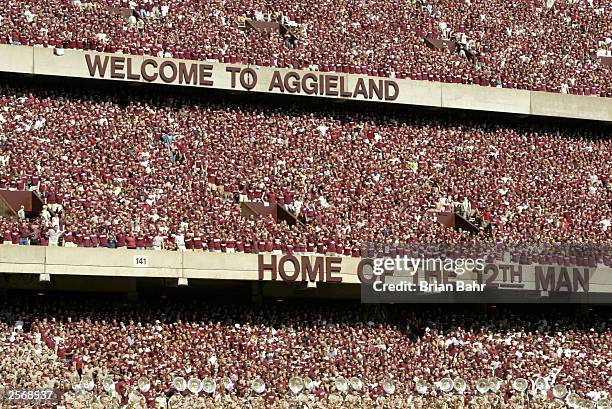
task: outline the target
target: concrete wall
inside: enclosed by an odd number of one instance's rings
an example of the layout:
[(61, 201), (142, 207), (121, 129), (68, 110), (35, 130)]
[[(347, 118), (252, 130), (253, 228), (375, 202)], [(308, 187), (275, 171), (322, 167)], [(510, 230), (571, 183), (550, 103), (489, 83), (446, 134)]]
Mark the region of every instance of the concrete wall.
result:
[(5, 273), (27, 273), (40, 274), (45, 273), (46, 265), (46, 248), (37, 246), (20, 246), (21, 248), (14, 246), (0, 245), (0, 272)]
[[(535, 115), (589, 119), (610, 122), (612, 118), (612, 98), (597, 98), (541, 92), (531, 92), (531, 113)], [(602, 103), (593, 103), (593, 99), (597, 100), (601, 100)]]
[[(147, 277), (165, 278), (182, 276), (182, 252), (145, 252), (133, 250), (116, 251), (110, 249), (46, 247), (45, 272), (49, 274), (87, 275), (104, 276)], [(148, 265), (141, 267), (135, 267), (134, 256), (146, 256)]]
[[(0, 273), (16, 273), (64, 275), (166, 278), (222, 279), (227, 280), (259, 280), (259, 262), (258, 255), (237, 253), (236, 254), (191, 252), (160, 251), (120, 249), (63, 247), (22, 246), (0, 245)], [(359, 283), (356, 273), (360, 259), (341, 257), (341, 271), (333, 276), (342, 277), (344, 283)], [(146, 265), (138, 266), (135, 258), (146, 257)], [(264, 263), (270, 263), (272, 255), (267, 254)], [(265, 273), (265, 279), (270, 281), (270, 273)], [(313, 263), (315, 256), (308, 256)], [(277, 261), (283, 256), (278, 255)], [(290, 264), (286, 269), (290, 270)]]
[(528, 115), (532, 113), (530, 107), (531, 91), (514, 89), (483, 87), (475, 85), (453, 84), (441, 83), (442, 97), (442, 107), (447, 108), (470, 109), (484, 111), (502, 112)]
[(20, 73), (31, 74), (35, 73), (34, 64), (34, 47), (19, 47), (4, 45), (0, 45), (0, 71)]
[[(0, 273), (17, 274), (37, 274), (46, 273), (52, 276), (85, 276), (139, 278), (171, 278), (206, 279), (280, 282), (284, 281), (280, 271), (282, 263), (288, 276), (294, 273), (294, 264), (281, 255), (266, 254), (261, 257), (261, 265), (267, 265), (260, 278), (260, 256), (253, 254), (238, 254), (115, 249), (96, 248), (98, 249), (0, 245)], [(329, 257), (308, 255), (294, 257), (299, 264), (301, 273), (308, 260), (311, 267), (318, 262), (323, 271), (313, 280), (331, 283), (329, 277), (341, 280), (342, 284), (357, 284), (361, 282), (358, 273), (362, 259), (349, 257)], [(612, 293), (612, 268), (599, 266), (589, 270), (589, 292), (598, 293)], [(535, 283), (535, 266), (520, 266), (524, 291), (537, 289)], [(510, 273), (506, 274), (501, 267), (497, 276), (491, 280), (496, 283), (505, 284), (510, 282)], [(459, 278), (467, 283), (477, 279), (477, 274), (467, 273)], [(392, 280), (414, 280), (405, 273), (395, 274)], [(363, 278), (371, 278), (371, 267), (362, 267)], [(331, 261), (337, 270), (328, 274), (326, 264)], [(277, 271), (276, 280), (273, 280), (272, 263)], [(304, 281), (305, 275), (299, 274), (295, 281)], [(420, 272), (416, 279), (425, 280), (425, 276)], [(513, 265), (509, 269), (518, 270), (519, 266)], [(542, 267), (544, 273), (548, 272), (548, 267)], [(572, 269), (568, 269), (569, 276), (573, 275)], [(584, 276), (584, 269), (579, 269)]]
[[(240, 91), (301, 95), (308, 96), (304, 89), (292, 92), (271, 86), (275, 77), (285, 78), (289, 72), (302, 79), (307, 73), (322, 82), (321, 75), (333, 77), (336, 83), (341, 82), (346, 92), (352, 92), (358, 88), (359, 83), (368, 84), (371, 78), (363, 75), (315, 72), (228, 64), (139, 56), (128, 56), (70, 50), (65, 50), (62, 56), (54, 55), (53, 49), (36, 47), (0, 45), (0, 71), (69, 77), (86, 78), (191, 86)], [(371, 92), (366, 96), (354, 93), (349, 96), (338, 96), (340, 84), (331, 90), (322, 88), (316, 90), (316, 96), (340, 99), (383, 102), (388, 103), (509, 113), (612, 122), (612, 99), (510, 89), (501, 89), (471, 85), (441, 83), (403, 79), (387, 79), (375, 78), (376, 83), (380, 81), (392, 82), (399, 92), (397, 96), (380, 98)], [(158, 75), (155, 79), (143, 79), (142, 72), (159, 74), (159, 68), (163, 62), (177, 67), (181, 64), (187, 69), (193, 68), (207, 73), (207, 77), (199, 77), (201, 82), (187, 84), (178, 77), (168, 79), (172, 71), (172, 67), (166, 66), (166, 81)], [(97, 55), (108, 64), (104, 75), (99, 71), (91, 73), (86, 58), (87, 54), (91, 59)], [(250, 85), (251, 74), (246, 73), (245, 69), (252, 69), (258, 80)], [(116, 62), (113, 76), (110, 57), (120, 58)], [(245, 73), (245, 83), (240, 82), (241, 71)], [(231, 70), (236, 70), (233, 83)], [(133, 73), (131, 80), (127, 78), (129, 72)], [(131, 69), (127, 68), (128, 61)]]

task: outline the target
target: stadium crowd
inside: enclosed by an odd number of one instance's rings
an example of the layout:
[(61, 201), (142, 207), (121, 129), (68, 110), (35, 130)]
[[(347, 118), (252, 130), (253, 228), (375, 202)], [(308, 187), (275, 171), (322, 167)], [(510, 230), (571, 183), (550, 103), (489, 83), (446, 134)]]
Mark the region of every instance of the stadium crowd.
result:
[[(147, 300), (135, 305), (109, 298), (75, 297), (43, 298), (34, 303), (30, 297), (6, 299), (1, 307), (3, 324), (0, 342), (3, 354), (9, 354), (13, 359), (3, 359), (0, 369), (8, 387), (46, 384), (64, 392), (62, 400), (68, 408), (94, 407), (111, 392), (123, 405), (140, 401), (154, 407), (170, 402), (185, 408), (190, 399), (196, 407), (228, 407), (290, 407), (298, 402), (309, 407), (339, 407), (332, 400), (342, 397), (345, 407), (434, 407), (431, 402), (446, 403), (458, 409), (471, 402), (480, 408), (488, 400), (499, 402), (496, 407), (517, 407), (518, 400), (529, 398), (533, 408), (565, 407), (566, 394), (555, 400), (552, 387), (564, 384), (568, 391), (588, 401), (607, 399), (612, 392), (612, 322), (607, 311), (582, 313), (550, 310), (525, 312), (490, 309), (483, 311), (431, 308), (426, 312), (403, 307), (385, 306), (350, 308), (339, 306), (276, 304), (259, 307), (204, 304), (197, 301)], [(175, 382), (177, 377), (215, 380), (214, 392), (193, 394)], [(496, 391), (477, 392), (477, 381), (493, 378), (497, 384)], [(465, 381), (458, 391), (442, 391), (444, 378)], [(522, 397), (513, 384), (520, 377), (530, 384)], [(290, 392), (292, 377), (300, 377), (301, 387)], [(255, 379), (263, 380), (263, 390), (252, 390)], [(543, 387), (536, 391), (533, 382), (539, 376)], [(348, 390), (343, 389), (339, 376), (347, 380)], [(106, 378), (113, 381), (103, 387)]]
[[(365, 243), (581, 243), (610, 244), (612, 235), (611, 141), (589, 129), (539, 128), (528, 125), (503, 125), (376, 113), (309, 111), (299, 107), (201, 102), (181, 96), (150, 98), (99, 95), (95, 93), (72, 94), (3, 88), (0, 97), (0, 189), (37, 191), (45, 203), (42, 212), (29, 219), (21, 208), (16, 219), (0, 218), (0, 240), (6, 244), (62, 245), (245, 252), (268, 251), (330, 253), (359, 256)], [(278, 203), (297, 216), (299, 222), (291, 226), (268, 217), (241, 217), (241, 202)], [(488, 228), (475, 235), (448, 229), (435, 221), (435, 211), (458, 209), (469, 219), (477, 219)]]
[[(1, 0), (0, 5), (0, 44), (31, 45), (225, 62), (343, 72), (491, 86), (612, 97), (611, 69), (599, 59), (609, 55), (612, 42), (611, 3), (605, 0), (522, 0), (510, 2), (502, 0), (468, 0), (460, 2), (445, 0), (407, 0), (400, 2), (365, 0), (353, 4), (335, 0), (272, 2), (169, 0), (101, 0), (93, 3), (76, 0), (48, 0), (24, 2)], [(262, 31), (246, 29), (245, 19), (270, 23), (281, 23), (288, 31), (278, 29)], [(452, 41), (453, 46), (437, 50), (428, 48), (423, 38)]]

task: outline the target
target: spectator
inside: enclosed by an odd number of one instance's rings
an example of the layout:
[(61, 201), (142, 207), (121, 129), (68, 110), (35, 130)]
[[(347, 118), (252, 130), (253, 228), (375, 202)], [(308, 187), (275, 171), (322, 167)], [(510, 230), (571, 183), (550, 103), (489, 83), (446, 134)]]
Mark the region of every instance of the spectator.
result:
[[(106, 297), (70, 295), (66, 297), (45, 296), (44, 303), (22, 295), (3, 299), (0, 310), (12, 317), (0, 323), (0, 353), (9, 358), (0, 361), (0, 372), (7, 387), (38, 385), (59, 388), (63, 393), (62, 404), (83, 395), (71, 392), (70, 376), (76, 371), (80, 376), (91, 375), (94, 381), (93, 397), (103, 398), (102, 379), (111, 375), (123, 405), (141, 377), (147, 377), (151, 385), (149, 390), (140, 394), (150, 408), (158, 398), (166, 397), (174, 402), (179, 397), (171, 382), (177, 376), (214, 379), (217, 387), (212, 396), (185, 394), (182, 406), (210, 407), (222, 400), (232, 407), (253, 406), (252, 381), (260, 376), (266, 387), (258, 407), (282, 408), (304, 399), (304, 404), (326, 407), (338, 392), (335, 385), (336, 377), (357, 377), (362, 383), (361, 389), (350, 388), (342, 395), (343, 407), (432, 408), (453, 400), (455, 406), (485, 407), (483, 400), (494, 399), (500, 408), (523, 407), (528, 397), (530, 408), (551, 408), (566, 403), (553, 397), (551, 386), (563, 385), (582, 399), (601, 399), (610, 396), (611, 352), (607, 340), (612, 336), (608, 309), (601, 306), (582, 312), (569, 308), (508, 309), (501, 307), (478, 310), (458, 306), (427, 308), (386, 305), (365, 307), (322, 305), (310, 302), (302, 305), (266, 305), (264, 309), (246, 305), (226, 305), (187, 299), (162, 301), (142, 299), (136, 304)], [(539, 377), (545, 380), (543, 390), (520, 393), (511, 386), (519, 376), (530, 382)], [(440, 382), (443, 378), (464, 379), (466, 387), (463, 393), (442, 393)], [(476, 381), (493, 377), (499, 391), (481, 395), (476, 390)], [(297, 396), (289, 391), (288, 382), (292, 376), (300, 376), (306, 385)], [(395, 387), (393, 393), (385, 393), (382, 384), (391, 379)], [(224, 388), (224, 377), (230, 378), (232, 389)], [(416, 391), (423, 383), (426, 391)]]
[(21, 205), (20, 208), (17, 213), (19, 219), (21, 220), (25, 220), (26, 218), (25, 208), (24, 205)]
[(59, 245), (59, 241), (64, 232), (59, 229), (59, 226), (55, 226), (50, 229), (48, 233), (49, 235), (49, 246), (54, 246), (54, 247)]
[[(4, 133), (10, 137), (0, 153), (22, 159), (0, 170), (0, 189), (38, 185), (51, 219), (50, 227), (45, 217), (31, 221), (46, 229), (61, 225), (65, 246), (102, 246), (112, 228), (117, 248), (156, 248), (155, 237), (163, 237), (163, 248), (218, 252), (253, 252), (266, 251), (325, 254), (331, 245), (342, 256), (358, 256), (369, 244), (470, 243), (580, 243), (610, 244), (612, 231), (603, 221), (612, 219), (610, 173), (611, 144), (605, 131), (510, 121), (500, 124), (460, 118), (414, 116), (374, 110), (364, 113), (326, 108), (310, 110), (303, 107), (241, 104), (209, 101), (206, 106), (185, 96), (143, 96), (126, 104), (122, 93), (111, 95), (5, 88), (0, 91)], [(474, 234), (447, 229), (436, 222), (435, 211), (459, 209), (482, 230)], [(245, 216), (242, 202), (279, 205), (299, 220), (293, 225), (267, 217)], [(27, 242), (31, 230), (0, 217), (0, 230), (8, 233), (12, 243)], [(173, 163), (160, 136), (172, 128), (176, 147), (185, 160)], [(34, 138), (21, 125), (43, 118), (47, 119)], [(60, 124), (75, 123), (67, 129)]]

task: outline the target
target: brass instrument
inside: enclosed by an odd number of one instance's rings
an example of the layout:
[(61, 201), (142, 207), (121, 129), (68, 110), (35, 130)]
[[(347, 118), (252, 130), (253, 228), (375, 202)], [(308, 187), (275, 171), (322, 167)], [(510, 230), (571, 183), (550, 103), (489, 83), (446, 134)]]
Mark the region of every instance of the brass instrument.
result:
[(225, 389), (229, 392), (233, 389), (234, 385), (230, 377), (225, 377), (222, 379), (222, 383)]
[(415, 390), (420, 394), (426, 394), (429, 387), (429, 386), (425, 381), (418, 379), (415, 386)]
[(569, 393), (566, 397), (566, 402), (570, 407), (574, 407), (580, 403), (580, 397), (578, 394), (571, 392), (573, 393)]
[(449, 377), (448, 377), (441, 379), (439, 382), (439, 388), (442, 392), (447, 393), (451, 392), (454, 386), (453, 385), (453, 380)]
[(144, 393), (148, 392), (150, 390), (151, 384), (150, 380), (147, 377), (143, 376), (139, 378), (137, 382), (138, 388)]
[(601, 400), (597, 401), (597, 408), (600, 409), (612, 409), (612, 400), (608, 399), (599, 399)]
[(211, 394), (215, 392), (216, 388), (216, 382), (213, 378), (208, 377), (201, 381), (200, 382), (198, 386), (199, 390), (198, 392), (204, 390), (204, 392), (210, 395)]
[(349, 381), (350, 385), (353, 390), (357, 391), (361, 390), (363, 386), (363, 382), (357, 377), (351, 377)]
[(182, 409), (184, 406), (184, 398), (179, 394), (175, 394), (169, 399), (168, 404), (168, 408), (171, 409)]
[(186, 390), (187, 388), (187, 381), (182, 377), (175, 377), (172, 382), (172, 385), (177, 391), (182, 392)]
[(313, 380), (309, 377), (307, 375), (304, 379), (304, 382), (306, 389), (311, 390), (312, 390), (315, 388), (315, 384)]
[(553, 390), (553, 396), (558, 399), (562, 399), (567, 395), (568, 391), (567, 387), (565, 385), (561, 384), (557, 384), (552, 388)]
[(503, 384), (503, 380), (497, 377), (490, 377), (488, 378), (489, 384), (489, 388), (491, 392), (497, 393), (500, 389)]
[(487, 394), (489, 391), (491, 386), (489, 380), (486, 378), (481, 378), (477, 380), (476, 384), (476, 388), (479, 393), (483, 395)]
[(548, 382), (546, 378), (542, 377), (538, 377), (535, 381), (535, 385), (536, 389), (540, 391), (544, 391), (548, 389)]
[(251, 387), (253, 391), (257, 393), (258, 394), (260, 394), (264, 392), (266, 388), (265, 383), (262, 378), (256, 378), (252, 383)]
[(105, 376), (101, 381), (103, 389), (108, 393), (109, 393), (114, 390), (115, 386), (114, 382), (111, 376)]
[(93, 390), (95, 386), (95, 383), (93, 378), (90, 374), (86, 374), (82, 376), (81, 381), (81, 389), (89, 392)]
[(335, 386), (338, 391), (343, 393), (347, 391), (348, 389), (348, 382), (343, 376), (340, 376), (336, 377), (334, 382)]
[(203, 382), (199, 379), (195, 377), (191, 377), (187, 382), (187, 388), (191, 393), (196, 394), (197, 394), (202, 391), (203, 387)]
[(327, 398), (330, 405), (334, 407), (338, 407), (343, 403), (343, 399), (342, 396), (336, 393), (332, 393)]
[(513, 381), (512, 385), (515, 390), (519, 392), (523, 393), (527, 390), (528, 386), (528, 382), (526, 379), (522, 378), (518, 378)]
[(383, 380), (382, 384), (381, 384), (386, 394), (392, 395), (395, 391), (396, 388), (393, 380), (389, 378), (387, 378)]
[(298, 376), (293, 376), (289, 379), (288, 386), (289, 384), (289, 389), (296, 395), (298, 395), (304, 388), (304, 381)]
[(76, 372), (75, 372), (70, 375), (69, 379), (71, 387), (71, 389), (75, 392), (80, 392), (81, 390), (81, 379), (80, 375)]
[(453, 382), (453, 386), (455, 390), (461, 394), (464, 392), (467, 387), (467, 385), (466, 381), (462, 378), (457, 377)]

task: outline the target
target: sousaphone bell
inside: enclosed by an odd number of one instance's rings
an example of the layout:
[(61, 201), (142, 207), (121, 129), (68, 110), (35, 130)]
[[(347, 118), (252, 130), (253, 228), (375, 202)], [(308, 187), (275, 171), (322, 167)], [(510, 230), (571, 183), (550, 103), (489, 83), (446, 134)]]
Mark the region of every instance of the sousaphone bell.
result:
[(288, 386), (289, 384), (289, 389), (294, 393), (292, 394), (298, 395), (304, 388), (304, 381), (298, 376), (293, 376), (289, 379)]
[(362, 389), (363, 385), (363, 383), (360, 378), (353, 376), (355, 377), (351, 377), (349, 381), (351, 388), (356, 391), (360, 391)]
[(266, 388), (265, 383), (262, 378), (257, 378), (252, 382), (251, 387), (252, 389), (255, 393), (260, 394), (264, 392)]
[(456, 391), (461, 394), (463, 394), (467, 387), (467, 385), (466, 381), (462, 378), (458, 377), (453, 382), (453, 386)]
[(490, 388), (490, 383), (488, 379), (484, 378), (481, 378), (477, 380), (476, 384), (476, 388), (479, 393), (483, 395), (487, 394), (489, 392)]
[(187, 385), (187, 389), (193, 394), (197, 394), (202, 391), (203, 387), (203, 382), (199, 379), (195, 377), (193, 377), (188, 380)]
[(558, 385), (553, 386), (552, 391), (554, 397), (558, 399), (562, 399), (567, 395), (568, 391), (567, 387), (565, 385), (561, 384), (556, 384)]
[(233, 382), (232, 382), (231, 378), (227, 377), (225, 377), (222, 379), (222, 383), (224, 387), (227, 392), (231, 392), (234, 386)]
[(91, 391), (95, 388), (95, 383), (93, 378), (90, 374), (86, 374), (82, 376), (81, 381), (81, 388), (86, 391)]
[(415, 385), (415, 389), (417, 392), (418, 393), (422, 395), (426, 394), (429, 387), (429, 386), (425, 381), (418, 379)]
[(208, 377), (201, 381), (200, 390), (201, 391), (202, 390), (207, 394), (211, 394), (215, 392), (216, 388), (216, 382), (213, 378), (209, 377)]
[(81, 391), (81, 379), (80, 375), (76, 372), (73, 372), (69, 377), (71, 388), (74, 392), (78, 392)]
[(612, 409), (612, 401), (609, 399), (601, 399), (597, 401), (597, 408), (600, 409)]
[(180, 377), (175, 377), (172, 382), (172, 385), (177, 391), (182, 392), (186, 390), (187, 388), (187, 382), (185, 378), (178, 376)]
[(304, 384), (306, 389), (311, 390), (313, 390), (316, 386), (314, 382), (310, 377), (306, 376), (304, 379)]
[(521, 393), (523, 393), (527, 390), (528, 386), (528, 382), (526, 379), (522, 378), (518, 378), (513, 381), (512, 386), (515, 390)]
[(503, 383), (502, 379), (501, 379), (497, 377), (489, 377), (488, 380), (489, 385), (489, 389), (490, 391), (495, 393), (499, 392), (500, 389)]
[(115, 389), (115, 385), (112, 377), (110, 376), (105, 376), (102, 380), (102, 386), (104, 390), (108, 393), (110, 393)]
[(389, 378), (387, 378), (383, 380), (382, 384), (381, 384), (386, 394), (391, 395), (394, 393), (396, 388), (393, 380)]
[(448, 377), (444, 377), (446, 378), (441, 379), (438, 384), (441, 391), (445, 393), (448, 393), (452, 391), (454, 386), (453, 384), (453, 380)]
[(540, 391), (544, 391), (548, 389), (548, 381), (543, 377), (538, 377), (535, 381), (535, 385), (536, 389)]
[(141, 392), (145, 393), (149, 391), (151, 386), (151, 382), (150, 381), (146, 376), (143, 376), (138, 379), (137, 384)]
[(339, 407), (343, 402), (343, 398), (340, 394), (336, 393), (331, 393), (327, 398), (330, 405), (334, 407)]
[(334, 382), (335, 386), (338, 391), (343, 393), (347, 391), (348, 389), (348, 382), (343, 376), (339, 376), (335, 378)]

